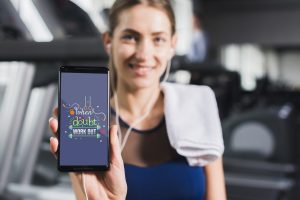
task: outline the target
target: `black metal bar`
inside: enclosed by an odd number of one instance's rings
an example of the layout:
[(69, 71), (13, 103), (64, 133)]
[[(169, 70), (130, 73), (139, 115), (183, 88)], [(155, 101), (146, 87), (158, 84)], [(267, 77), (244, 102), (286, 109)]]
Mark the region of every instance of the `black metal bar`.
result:
[(0, 42), (0, 61), (61, 61), (94, 60), (103, 60), (108, 58), (103, 46), (102, 42), (100, 38), (82, 38), (78, 39), (72, 39), (56, 40), (49, 42), (20, 41), (4, 41)]

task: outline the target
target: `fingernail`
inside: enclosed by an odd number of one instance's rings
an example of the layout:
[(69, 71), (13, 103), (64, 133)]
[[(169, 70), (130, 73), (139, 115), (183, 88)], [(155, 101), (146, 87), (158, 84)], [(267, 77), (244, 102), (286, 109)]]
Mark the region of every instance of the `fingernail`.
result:
[(53, 119), (53, 117), (50, 117), (49, 120), (49, 124)]
[(53, 137), (50, 137), (49, 141), (50, 139), (50, 143), (53, 139)]

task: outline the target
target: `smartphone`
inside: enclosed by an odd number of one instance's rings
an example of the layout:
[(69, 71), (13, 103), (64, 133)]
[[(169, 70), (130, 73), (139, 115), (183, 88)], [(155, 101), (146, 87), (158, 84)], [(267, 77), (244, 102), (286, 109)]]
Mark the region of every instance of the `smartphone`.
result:
[(61, 66), (59, 72), (58, 118), (58, 137), (59, 141), (58, 150), (58, 170), (63, 172), (78, 171), (101, 171), (109, 169), (109, 109), (109, 72), (108, 68), (102, 67), (79, 67)]

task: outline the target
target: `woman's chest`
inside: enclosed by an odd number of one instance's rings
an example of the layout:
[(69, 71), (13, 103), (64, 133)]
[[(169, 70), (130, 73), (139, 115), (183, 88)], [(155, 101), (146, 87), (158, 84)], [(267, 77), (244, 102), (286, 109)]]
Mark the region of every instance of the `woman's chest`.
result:
[(200, 200), (204, 199), (205, 189), (205, 175), (204, 171), (202, 167), (190, 167), (185, 160), (185, 158), (181, 159), (164, 163), (150, 167), (138, 167), (133, 165), (125, 164), (125, 172), (128, 189), (127, 200), (143, 199), (144, 200), (174, 200), (178, 199), (193, 200)]
[(124, 162), (132, 164), (139, 166), (150, 166), (176, 159), (178, 155), (175, 150), (171, 146), (165, 129), (161, 129), (154, 132), (144, 133), (140, 133), (132, 132), (129, 137), (123, 150), (122, 155)]

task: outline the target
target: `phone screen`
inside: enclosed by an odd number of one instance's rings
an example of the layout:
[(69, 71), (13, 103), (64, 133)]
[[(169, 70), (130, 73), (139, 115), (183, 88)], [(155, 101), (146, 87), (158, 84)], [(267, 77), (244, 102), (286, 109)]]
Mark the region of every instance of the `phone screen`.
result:
[(109, 158), (109, 98), (108, 75), (108, 70), (105, 68), (69, 68), (63, 67), (60, 71), (59, 127), (59, 169), (62, 171), (78, 171), (101, 170), (108, 168)]

